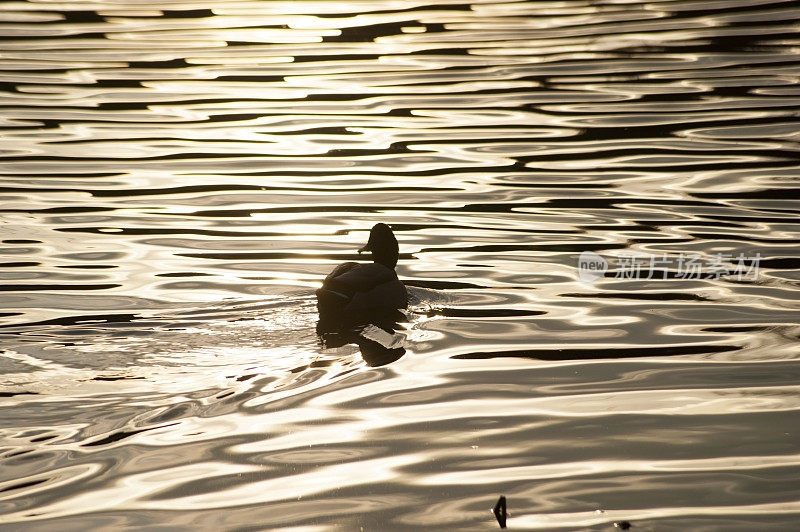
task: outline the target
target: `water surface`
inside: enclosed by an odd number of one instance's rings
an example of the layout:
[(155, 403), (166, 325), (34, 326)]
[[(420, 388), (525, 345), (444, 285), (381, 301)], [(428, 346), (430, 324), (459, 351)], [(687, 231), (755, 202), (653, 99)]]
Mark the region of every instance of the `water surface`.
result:
[[(800, 519), (800, 347), (798, 171), (800, 46), (797, 3), (765, 0), (496, 2), (487, 1), (243, 2), (0, 2), (0, 528), (11, 530), (161, 529), (180, 530), (492, 530), (498, 527), (490, 510), (501, 493), (508, 498), (510, 530), (608, 530), (625, 520), (638, 530), (791, 530)], [(406, 354), (391, 364), (370, 367), (355, 344), (325, 349), (317, 336), (314, 290), (337, 263), (352, 259), (376, 221), (391, 223), (401, 244), (399, 273), (414, 300), (396, 337)], [(608, 263), (607, 271), (586, 279), (578, 261), (586, 251)]]

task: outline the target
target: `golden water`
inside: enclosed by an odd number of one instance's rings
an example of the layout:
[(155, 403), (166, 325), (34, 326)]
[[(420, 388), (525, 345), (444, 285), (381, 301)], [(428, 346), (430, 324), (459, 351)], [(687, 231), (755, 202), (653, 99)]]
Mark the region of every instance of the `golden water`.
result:
[[(255, 530), (495, 530), (491, 509), (500, 494), (508, 496), (510, 530), (608, 530), (625, 519), (638, 530), (792, 531), (800, 520), (800, 272), (798, 197), (800, 121), (800, 8), (796, 2), (763, 0), (563, 1), (534, 2), (374, 0), (368, 2), (166, 1), (142, 2), (0, 1), (0, 527), (4, 530)], [(317, 340), (314, 290), (337, 262), (352, 260), (376, 221), (392, 224), (402, 249), (397, 270), (413, 297), (404, 330), (396, 333), (407, 353), (392, 364), (369, 368), (355, 345), (325, 350)], [(611, 265), (603, 277), (582, 280), (578, 256), (591, 251)], [(633, 255), (644, 261), (636, 276), (625, 273)], [(681, 261), (692, 256), (704, 271), (687, 271)]]

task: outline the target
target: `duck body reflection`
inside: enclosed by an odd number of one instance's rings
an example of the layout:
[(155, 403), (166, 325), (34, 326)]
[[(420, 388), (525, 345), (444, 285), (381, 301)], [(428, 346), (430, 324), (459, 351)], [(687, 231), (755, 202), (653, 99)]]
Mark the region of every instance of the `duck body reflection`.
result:
[[(346, 262), (336, 267), (325, 279), (322, 286), (316, 292), (319, 317), (317, 332), (325, 347), (338, 347), (347, 343), (359, 344), (363, 357), (368, 364), (373, 366), (384, 365), (401, 357), (406, 350), (398, 345), (393, 333), (402, 328), (399, 324), (405, 317), (400, 310), (408, 306), (408, 297), (405, 285), (398, 279), (395, 269), (399, 256), (399, 246), (391, 229), (387, 224), (379, 223), (372, 227), (367, 244), (357, 251), (372, 253), (373, 263)], [(382, 331), (390, 336), (388, 340), (379, 334), (375, 335), (375, 331)], [(368, 330), (373, 332), (368, 335), (363, 334)]]

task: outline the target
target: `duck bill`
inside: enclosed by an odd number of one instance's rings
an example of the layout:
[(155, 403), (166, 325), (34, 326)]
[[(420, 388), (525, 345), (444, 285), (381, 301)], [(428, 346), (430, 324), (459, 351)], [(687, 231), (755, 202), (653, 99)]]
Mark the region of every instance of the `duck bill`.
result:
[(358, 250), (358, 253), (370, 252), (372, 251), (369, 241), (367, 244)]

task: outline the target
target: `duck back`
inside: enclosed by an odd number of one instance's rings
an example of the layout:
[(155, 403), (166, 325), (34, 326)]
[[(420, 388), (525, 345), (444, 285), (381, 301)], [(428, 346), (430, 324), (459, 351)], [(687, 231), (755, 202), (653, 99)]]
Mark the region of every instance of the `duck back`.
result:
[(395, 271), (381, 264), (375, 263), (364, 264), (352, 262), (346, 262), (336, 267), (325, 279), (321, 288), (317, 290), (319, 312), (341, 312), (355, 314), (371, 311), (392, 310), (407, 307), (407, 295), (405, 287), (397, 277)]
[(323, 286), (334, 290), (341, 291), (349, 295), (353, 295), (357, 292), (366, 292), (384, 283), (388, 283), (397, 280), (397, 276), (395, 272), (382, 264), (374, 263), (362, 264), (349, 262), (340, 265), (325, 279)]

